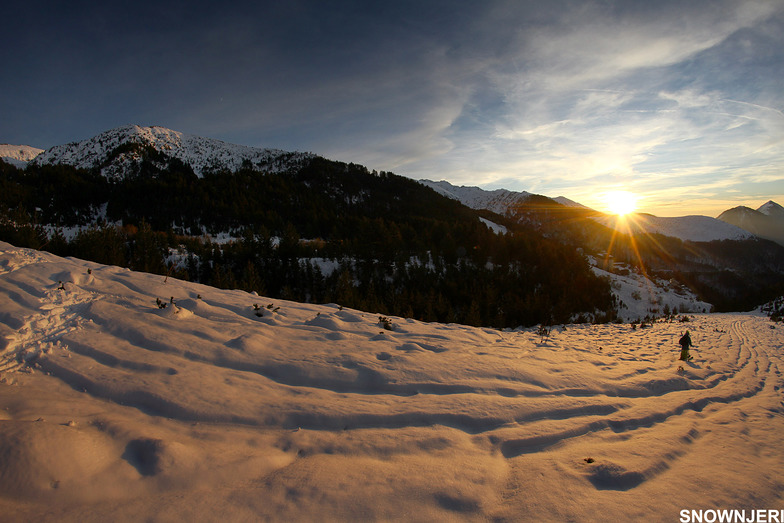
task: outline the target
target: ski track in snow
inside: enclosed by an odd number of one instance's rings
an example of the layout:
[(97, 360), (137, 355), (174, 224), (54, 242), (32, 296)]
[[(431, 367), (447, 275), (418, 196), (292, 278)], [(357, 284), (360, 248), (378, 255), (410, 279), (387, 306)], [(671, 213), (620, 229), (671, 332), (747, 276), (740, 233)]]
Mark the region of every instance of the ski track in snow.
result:
[[(674, 469), (687, 469), (707, 451), (699, 443), (729, 425), (742, 428), (745, 418), (763, 416), (779, 431), (782, 425), (782, 335), (766, 318), (750, 315), (698, 315), (689, 323), (661, 323), (635, 330), (629, 325), (567, 325), (542, 338), (533, 329), (510, 331), (427, 323), (392, 317), (393, 330), (384, 330), (378, 315), (326, 305), (310, 305), (268, 299), (238, 291), (228, 291), (31, 251), (0, 244), (0, 386), (23, 395), (27, 380), (61, 383), (76, 394), (74, 401), (104, 414), (82, 416), (85, 423), (103, 427), (109, 417), (117, 427), (141, 417), (140, 428), (105, 430), (100, 437), (126, 450), (105, 460), (133, 466), (141, 477), (167, 477), (203, 461), (180, 458), (178, 452), (197, 452), (192, 428), (134, 440), (130, 433), (156, 431), (157, 418), (186, 428), (204, 423), (214, 435), (218, 429), (276, 436), (268, 452), (287, 456), (262, 468), (285, 484), (294, 477), (327, 496), (321, 475), (303, 481), (301, 474), (320, 459), (384, 459), (397, 454), (404, 463), (428, 450), (435, 461), (442, 450), (483, 457), (467, 482), (447, 491), (435, 489), (427, 506), (436, 520), (457, 512), (467, 516), (508, 516), (528, 505), (520, 494), (529, 480), (521, 468), (524, 459), (532, 471), (553, 459), (560, 479), (597, 492), (626, 492), (652, 483)], [(275, 485), (256, 477), (275, 500), (274, 513), (310, 518), (291, 509)], [(689, 328), (695, 341), (693, 362), (678, 362), (677, 339)], [(347, 489), (371, 488), (356, 478)], [(331, 518), (351, 515), (332, 508)], [(768, 492), (784, 492), (780, 482)], [(170, 305), (159, 310), (156, 297)], [(594, 452), (595, 462), (580, 462)], [(611, 513), (629, 508), (622, 502)], [(580, 514), (574, 507), (563, 514)]]

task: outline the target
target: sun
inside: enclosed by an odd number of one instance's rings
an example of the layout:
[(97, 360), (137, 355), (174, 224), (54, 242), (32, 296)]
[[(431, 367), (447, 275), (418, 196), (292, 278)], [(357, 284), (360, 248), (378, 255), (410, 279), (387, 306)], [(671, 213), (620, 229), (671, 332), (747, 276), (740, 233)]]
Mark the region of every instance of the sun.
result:
[(634, 212), (636, 209), (638, 197), (635, 194), (628, 191), (613, 191), (606, 193), (605, 198), (606, 208), (612, 213), (621, 216)]

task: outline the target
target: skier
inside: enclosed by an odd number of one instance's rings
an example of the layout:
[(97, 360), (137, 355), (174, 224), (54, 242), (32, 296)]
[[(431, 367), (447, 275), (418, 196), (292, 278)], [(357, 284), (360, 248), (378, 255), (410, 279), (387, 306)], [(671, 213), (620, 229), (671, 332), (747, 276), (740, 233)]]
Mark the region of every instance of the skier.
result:
[(693, 345), (688, 329), (682, 336), (679, 341), (682, 348), (680, 360), (686, 361), (690, 360), (694, 357), (689, 355), (689, 347)]

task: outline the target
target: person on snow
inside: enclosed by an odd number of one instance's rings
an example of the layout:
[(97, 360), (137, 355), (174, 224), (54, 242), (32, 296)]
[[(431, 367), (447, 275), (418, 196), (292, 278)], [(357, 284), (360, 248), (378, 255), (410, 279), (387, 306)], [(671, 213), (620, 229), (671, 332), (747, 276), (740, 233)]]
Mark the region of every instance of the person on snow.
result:
[(693, 358), (689, 353), (689, 348), (693, 345), (688, 329), (682, 336), (679, 341), (682, 348), (680, 360), (687, 361)]

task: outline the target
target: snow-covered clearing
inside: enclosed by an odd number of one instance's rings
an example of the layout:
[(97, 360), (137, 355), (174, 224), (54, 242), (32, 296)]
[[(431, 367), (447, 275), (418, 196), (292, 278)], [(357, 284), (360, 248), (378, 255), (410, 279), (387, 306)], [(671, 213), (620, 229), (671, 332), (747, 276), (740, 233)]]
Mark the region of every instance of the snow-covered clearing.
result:
[[(663, 323), (634, 331), (630, 325), (567, 325), (542, 338), (532, 330), (504, 331), (390, 318), (393, 330), (386, 330), (375, 313), (267, 299), (24, 249), (0, 243), (0, 514), (3, 521), (328, 521), (332, 520), (499, 521), (677, 521), (683, 509), (782, 509), (784, 468), (782, 384), (784, 329), (756, 315), (696, 315), (690, 323)], [(692, 362), (679, 362), (677, 340), (687, 327), (696, 345)]]

